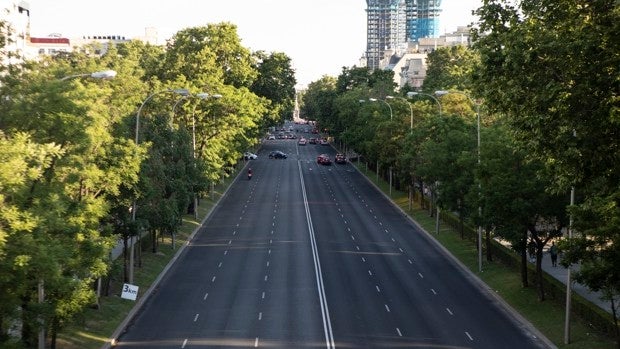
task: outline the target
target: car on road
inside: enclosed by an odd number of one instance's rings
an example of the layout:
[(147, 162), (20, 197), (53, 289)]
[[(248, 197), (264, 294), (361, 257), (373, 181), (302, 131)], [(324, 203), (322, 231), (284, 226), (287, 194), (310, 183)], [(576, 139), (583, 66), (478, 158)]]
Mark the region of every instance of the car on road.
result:
[(331, 165), (332, 163), (331, 158), (326, 154), (319, 154), (317, 158), (317, 163), (323, 165)]
[(301, 137), (298, 142), (298, 145), (305, 145), (307, 144), (307, 140), (303, 137)]
[(345, 155), (341, 153), (337, 153), (335, 156), (334, 161), (335, 163), (340, 164), (345, 164), (347, 162), (346, 157)]
[(319, 141), (320, 143), (320, 145), (329, 145), (329, 142), (325, 139), (324, 138)]
[(274, 140), (276, 139), (275, 135), (271, 134), (269, 135), (268, 136), (268, 140)]
[(285, 159), (287, 158), (287, 154), (281, 151), (277, 150), (269, 153), (268, 157), (271, 159)]
[(244, 159), (247, 160), (253, 160), (257, 159), (258, 156), (256, 154), (249, 152), (245, 152), (244, 155)]
[(309, 138), (309, 143), (312, 144), (317, 144), (317, 139), (313, 137), (311, 138)]

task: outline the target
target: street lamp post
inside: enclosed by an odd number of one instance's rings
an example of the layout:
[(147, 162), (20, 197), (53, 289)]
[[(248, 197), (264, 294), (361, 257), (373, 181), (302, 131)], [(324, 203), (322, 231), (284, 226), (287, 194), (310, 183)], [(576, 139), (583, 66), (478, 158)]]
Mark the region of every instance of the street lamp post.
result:
[(68, 80), (73, 78), (82, 77), (90, 77), (96, 79), (113, 79), (117, 74), (117, 72), (113, 70), (106, 70), (102, 71), (94, 72), (90, 73), (78, 74), (66, 76), (60, 79), (60, 81)]
[[(423, 93), (419, 92), (411, 91), (407, 93), (407, 97), (410, 98), (420, 95), (427, 96), (433, 99), (437, 104), (439, 112), (439, 116), (441, 117), (442, 113), (442, 107), (440, 101), (434, 96), (430, 94)], [(439, 232), (440, 213), (440, 209), (438, 205), (436, 203), (436, 223), (435, 225), (437, 235)], [(436, 192), (439, 185), (439, 182), (436, 181), (435, 186), (435, 190)]]
[[(140, 118), (141, 112), (146, 103), (152, 99), (156, 95), (162, 93), (171, 93), (180, 95), (185, 96), (189, 95), (189, 91), (186, 89), (166, 89), (151, 93), (142, 103), (137, 112), (136, 115), (135, 140), (134, 138), (136, 148), (139, 144), (139, 132)], [(128, 280), (131, 285), (133, 282), (134, 252), (134, 238), (132, 235), (130, 243), (130, 250), (129, 271)], [(135, 222), (136, 218), (137, 202), (135, 197), (132, 204), (132, 222)], [(137, 153), (135, 154), (137, 158)]]
[[(77, 74), (65, 76), (59, 79), (59, 81), (64, 81), (69, 80), (74, 78), (89, 77), (95, 79), (101, 79), (106, 80), (113, 79), (117, 75), (116, 71), (112, 70), (105, 70), (91, 73)], [(45, 349), (45, 330), (43, 321), (41, 321), (41, 327), (38, 334), (38, 349)], [(45, 298), (44, 285), (44, 280), (40, 278), (38, 285), (38, 302), (43, 303)], [(101, 284), (100, 279), (98, 279), (97, 288), (97, 305), (99, 301), (100, 289)]]
[(437, 103), (439, 111), (439, 114), (441, 117), (442, 113), (442, 107), (440, 102), (436, 97), (431, 94), (421, 93), (419, 92), (411, 91), (407, 93), (407, 97), (410, 98), (420, 95), (427, 96), (431, 98)]
[(413, 130), (413, 110), (410, 102), (406, 99), (402, 97), (400, 97), (388, 96), (390, 95), (386, 96), (386, 99), (400, 99), (406, 102), (409, 107), (410, 111), (410, 132), (414, 131)]
[(388, 106), (390, 113), (390, 120), (394, 119), (393, 118), (393, 112), (390, 104), (388, 103), (384, 100), (383, 99), (379, 100), (375, 98), (369, 98), (369, 101), (373, 102), (380, 101), (384, 103)]
[[(475, 106), (476, 111), (477, 125), (477, 161), (478, 167), (480, 167), (481, 161), (481, 140), (480, 131), (481, 127), (480, 108), (480, 104), (475, 102), (470, 95), (464, 92), (458, 91), (453, 91), (440, 90), (436, 91), (434, 95), (441, 96), (448, 94), (459, 94), (466, 97), (470, 102), (471, 104)], [(478, 260), (479, 272), (482, 272), (482, 227), (480, 222), (477, 229), (478, 231)], [(482, 209), (479, 203), (478, 209), (479, 219), (482, 217)], [(478, 195), (480, 199), (481, 193), (481, 184), (479, 181), (478, 186)]]
[[(194, 162), (194, 166), (196, 166), (195, 162), (196, 160), (196, 135), (195, 111), (198, 104), (195, 104), (192, 110), (192, 155)], [(217, 99), (222, 98), (222, 95), (216, 94), (211, 95), (207, 93), (198, 93), (191, 96), (204, 100), (209, 98), (213, 98)], [(194, 192), (194, 218), (196, 219), (199, 217), (197, 216), (198, 198), (196, 192)]]

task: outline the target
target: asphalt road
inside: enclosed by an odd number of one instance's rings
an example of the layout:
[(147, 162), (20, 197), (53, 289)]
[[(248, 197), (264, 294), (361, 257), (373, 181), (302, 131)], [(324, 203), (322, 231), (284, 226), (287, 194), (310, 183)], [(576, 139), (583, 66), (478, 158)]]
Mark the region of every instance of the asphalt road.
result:
[[(330, 146), (312, 145), (298, 146), (295, 140), (265, 141), (257, 160), (251, 160), (254, 178), (239, 177), (151, 296), (118, 340), (115, 347), (142, 348), (492, 348), (545, 348), (545, 342), (537, 338), (528, 325), (520, 322), (494, 297), (490, 295), (448, 257), (349, 164), (328, 166), (318, 165), (315, 160), (319, 153), (335, 154)], [(289, 153), (289, 159), (267, 159), (267, 153), (276, 149)]]

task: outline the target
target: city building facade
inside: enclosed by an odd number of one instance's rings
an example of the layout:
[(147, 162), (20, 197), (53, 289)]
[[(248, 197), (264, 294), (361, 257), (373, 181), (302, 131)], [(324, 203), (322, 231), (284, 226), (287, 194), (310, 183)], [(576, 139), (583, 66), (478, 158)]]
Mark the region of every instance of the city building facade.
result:
[(380, 69), (380, 63), (385, 57), (386, 51), (391, 51), (397, 54), (402, 54), (406, 52), (410, 42), (415, 42), (422, 38), (435, 37), (439, 36), (439, 19), (441, 12), (441, 0), (367, 0), (367, 49), (365, 54), (367, 62), (366, 66), (372, 69)]

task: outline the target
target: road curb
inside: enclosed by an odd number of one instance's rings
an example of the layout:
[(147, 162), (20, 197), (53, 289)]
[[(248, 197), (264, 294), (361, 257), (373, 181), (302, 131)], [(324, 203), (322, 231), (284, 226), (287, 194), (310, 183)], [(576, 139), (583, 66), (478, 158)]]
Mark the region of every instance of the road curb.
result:
[[(122, 335), (135, 316), (141, 309), (144, 304), (149, 297), (158, 286), (161, 281), (178, 258), (184, 251), (186, 246), (192, 241), (194, 237), (204, 224), (211, 216), (224, 197), (226, 197), (231, 186), (229, 185), (221, 196), (217, 200), (201, 221), (200, 223), (189, 236), (187, 240), (178, 250), (151, 285), (130, 311), (125, 318), (112, 334), (108, 340), (101, 347), (101, 349), (110, 349), (115, 347), (117, 343), (117, 339)], [(239, 176), (244, 173), (243, 168), (244, 170), (248, 163), (247, 161), (232, 182), (236, 181)]]

